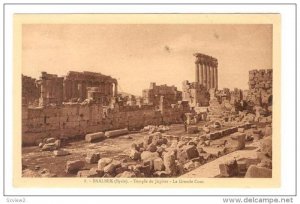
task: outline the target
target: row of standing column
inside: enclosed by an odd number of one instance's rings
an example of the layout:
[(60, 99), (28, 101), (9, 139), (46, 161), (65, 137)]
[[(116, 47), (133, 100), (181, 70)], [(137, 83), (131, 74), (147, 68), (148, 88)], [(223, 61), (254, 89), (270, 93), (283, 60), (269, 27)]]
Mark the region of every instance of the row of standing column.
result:
[(90, 85), (88, 82), (82, 81), (65, 80), (64, 83), (63, 89), (64, 93), (64, 99), (67, 100), (72, 98), (76, 98), (85, 99), (87, 96), (87, 87), (90, 86), (96, 86), (101, 88), (102, 93), (106, 95), (110, 95), (114, 96), (117, 95), (118, 90), (117, 89), (117, 83), (101, 83), (97, 85)]
[(202, 63), (195, 63), (195, 81), (203, 85), (209, 89), (211, 88), (215, 88), (218, 89), (218, 70), (216, 66), (212, 66), (208, 64)]

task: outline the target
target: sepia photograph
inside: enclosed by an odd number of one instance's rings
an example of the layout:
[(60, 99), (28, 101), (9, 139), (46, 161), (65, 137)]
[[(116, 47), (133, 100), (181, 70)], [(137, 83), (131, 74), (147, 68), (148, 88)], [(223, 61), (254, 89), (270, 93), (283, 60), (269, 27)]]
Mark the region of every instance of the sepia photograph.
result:
[(22, 177), (101, 177), (150, 178), (154, 177), (213, 178), (272, 178), (272, 172), (272, 36), (272, 25), (206, 24), (121, 24), (23, 24), (22, 29)]
[(274, 3), (268, 2), (251, 3), (231, 2), (156, 2), (136, 2), (56, 1), (50, 2), (28, 1), (20, 2), (4, 0), (2, 5), (3, 43), (3, 71), (0, 75), (3, 113), (0, 128), (3, 132), (0, 171), (2, 177), (0, 203), (70, 203), (141, 202), (145, 204), (174, 202), (207, 203), (297, 203), (297, 163), (299, 142), (297, 136), (297, 92), (297, 22), (297, 5), (294, 0)]

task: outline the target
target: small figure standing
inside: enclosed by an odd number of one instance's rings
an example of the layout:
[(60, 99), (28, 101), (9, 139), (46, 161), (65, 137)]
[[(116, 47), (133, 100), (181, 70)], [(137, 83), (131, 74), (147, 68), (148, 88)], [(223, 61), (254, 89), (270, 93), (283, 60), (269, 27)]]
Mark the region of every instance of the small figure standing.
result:
[(183, 122), (184, 126), (185, 132), (187, 132), (187, 118), (185, 114), (183, 113), (182, 112), (181, 118)]
[(186, 133), (187, 131), (187, 120), (184, 120), (184, 127)]

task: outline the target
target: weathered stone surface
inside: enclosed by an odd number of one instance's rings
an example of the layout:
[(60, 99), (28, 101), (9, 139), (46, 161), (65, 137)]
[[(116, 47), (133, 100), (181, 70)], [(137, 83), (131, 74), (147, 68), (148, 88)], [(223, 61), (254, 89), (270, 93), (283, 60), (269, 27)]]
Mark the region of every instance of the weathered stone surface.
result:
[(106, 138), (105, 134), (102, 132), (99, 132), (95, 133), (88, 134), (85, 136), (85, 140), (88, 142), (96, 142)]
[(175, 160), (176, 172), (175, 174), (177, 175), (181, 175), (184, 174), (185, 171), (184, 170), (183, 164), (181, 163), (177, 160)]
[(120, 167), (116, 167), (115, 172), (116, 176), (117, 175), (121, 173), (123, 173), (123, 172), (128, 170), (128, 167), (121, 165)]
[(57, 147), (55, 143), (46, 143), (48, 144), (44, 144), (42, 148), (42, 151), (53, 151), (57, 149)]
[(247, 162), (245, 161), (237, 161), (238, 166), (238, 170), (239, 174), (243, 174), (246, 173), (247, 169)]
[(102, 177), (104, 175), (104, 171), (98, 170), (98, 168), (91, 168), (89, 171), (89, 177)]
[(22, 176), (25, 177), (40, 177), (40, 176), (37, 172), (30, 169), (26, 169), (22, 171)]
[(135, 173), (130, 171), (125, 171), (122, 173), (117, 174), (116, 178), (117, 177), (122, 178), (132, 178), (136, 177)]
[(129, 132), (127, 128), (123, 129), (116, 130), (108, 131), (105, 132), (105, 136), (109, 138), (110, 137), (114, 137), (122, 135), (128, 134)]
[(154, 171), (163, 171), (164, 169), (164, 163), (162, 159), (160, 158), (155, 159), (153, 161)]
[(272, 178), (272, 170), (267, 168), (262, 167), (258, 167), (254, 165), (250, 165), (250, 167), (249, 167), (245, 176), (245, 178)]
[(143, 143), (143, 147), (145, 148), (149, 147), (147, 146), (152, 143), (152, 141), (153, 135), (145, 135), (144, 138)]
[(163, 157), (165, 169), (166, 172), (171, 175), (176, 175), (176, 166), (175, 159), (176, 161), (176, 156), (174, 151), (168, 151), (170, 152), (166, 152)]
[(54, 144), (55, 144), (57, 148), (60, 148), (61, 146), (61, 140), (55, 140)]
[(199, 157), (202, 157), (205, 162), (207, 162), (213, 159), (213, 155), (209, 153), (201, 153), (200, 152)]
[(108, 174), (112, 175), (115, 173), (116, 165), (114, 163), (110, 163), (103, 168), (104, 173), (108, 173)]
[(265, 129), (264, 135), (267, 136), (272, 136), (272, 127), (270, 126), (266, 126)]
[(238, 132), (243, 133), (245, 132), (245, 128), (238, 128)]
[(193, 161), (195, 168), (196, 168), (200, 166), (201, 166), (201, 162), (197, 161), (195, 161), (194, 163)]
[(168, 176), (168, 173), (165, 171), (157, 171), (153, 173), (153, 176), (156, 177), (164, 178)]
[(51, 143), (53, 143), (57, 140), (54, 138), (46, 138), (45, 141), (46, 144)]
[(192, 145), (188, 145), (178, 150), (177, 155), (179, 162), (184, 163), (189, 160), (194, 158), (199, 157), (199, 154), (197, 149), (196, 146)]
[(194, 169), (195, 167), (194, 162), (192, 161), (187, 162), (185, 165), (184, 163), (184, 168), (186, 171), (190, 171)]
[(150, 177), (152, 172), (152, 168), (153, 169), (151, 164), (146, 164), (148, 165), (145, 164), (143, 165), (139, 168), (139, 171), (146, 177)]
[(165, 150), (165, 148), (161, 146), (157, 148), (156, 152), (161, 156)]
[(177, 148), (181, 148), (187, 144), (187, 142), (185, 141), (180, 141), (178, 142), (177, 143), (177, 147), (176, 145)]
[(219, 131), (218, 132), (210, 133), (206, 135), (206, 136), (208, 140), (214, 140), (218, 139), (222, 137), (222, 133)]
[(93, 164), (98, 162), (100, 158), (100, 153), (89, 153), (85, 159), (87, 163)]
[(154, 152), (156, 152), (157, 148), (155, 144), (151, 143), (147, 148), (147, 151)]
[(157, 133), (152, 134), (152, 139), (151, 144), (156, 145), (158, 145), (159, 140), (163, 137), (162, 136), (160, 132), (155, 132)]
[(204, 146), (210, 146), (210, 140), (207, 140), (204, 142)]
[(262, 139), (262, 135), (258, 134), (254, 134), (252, 135), (253, 141), (257, 141), (261, 139)]
[(187, 133), (190, 134), (194, 134), (198, 132), (199, 131), (197, 126), (188, 126), (187, 129)]
[(67, 174), (68, 173), (75, 173), (77, 172), (85, 166), (85, 162), (80, 160), (77, 160), (73, 161), (67, 161), (65, 170)]
[(111, 158), (101, 158), (98, 162), (98, 170), (104, 170), (104, 167), (109, 164), (113, 161)]
[(271, 158), (267, 155), (266, 154), (261, 152), (257, 152), (257, 159), (261, 162), (256, 166), (261, 167), (265, 167), (271, 169), (272, 169), (272, 158)]
[(236, 160), (231, 160), (233, 161), (229, 161), (225, 163), (219, 165), (220, 173), (220, 175), (224, 177), (228, 177), (237, 176), (239, 172), (238, 169), (238, 164)]
[(89, 177), (90, 172), (88, 171), (90, 170), (82, 170), (77, 172), (77, 177), (85, 177), (85, 178)]
[(245, 137), (246, 137), (245, 133), (235, 133), (230, 136), (230, 139), (228, 139), (226, 144), (225, 146), (227, 150), (227, 152), (231, 152), (243, 149), (245, 148)]
[(197, 142), (193, 141), (190, 141), (186, 144), (189, 145), (197, 146)]
[(273, 137), (269, 136), (261, 140), (260, 145), (260, 151), (271, 158), (272, 158), (272, 138)]
[(130, 158), (134, 160), (139, 160), (141, 156), (140, 152), (136, 151), (138, 150), (132, 149), (131, 148), (129, 155)]
[(153, 152), (145, 151), (141, 153), (141, 159), (142, 161), (153, 160), (159, 157), (159, 154), (157, 152)]
[(136, 143), (132, 143), (134, 144), (131, 144), (131, 149), (139, 151), (139, 148), (137, 144)]
[(57, 156), (64, 156), (69, 154), (69, 152), (65, 150), (57, 150), (53, 151), (54, 155)]
[(204, 126), (203, 128), (202, 128), (205, 133), (210, 133), (210, 131), (209, 127)]
[(121, 167), (121, 162), (117, 161), (118, 160), (113, 160), (113, 161), (106, 165), (103, 169), (104, 173), (112, 175), (115, 175), (115, 170), (120, 167)]

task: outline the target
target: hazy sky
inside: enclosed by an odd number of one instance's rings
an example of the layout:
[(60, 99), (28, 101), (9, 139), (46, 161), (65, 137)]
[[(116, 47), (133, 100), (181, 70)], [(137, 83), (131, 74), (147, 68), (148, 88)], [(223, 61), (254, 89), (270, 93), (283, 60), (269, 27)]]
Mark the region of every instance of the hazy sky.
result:
[(176, 85), (180, 91), (183, 80), (195, 81), (195, 66), (193, 53), (198, 52), (213, 56), (218, 59), (219, 88), (227, 87), (232, 88), (237, 87), (248, 90), (248, 71), (252, 69), (272, 69), (272, 25), (214, 25), (210, 24), (188, 25), (170, 25), (166, 24), (158, 25), (144, 24), (138, 25), (134, 24), (110, 25), (99, 24), (71, 25), (60, 25), (56, 24), (48, 25), (36, 24), (38, 25), (23, 25), (22, 30), (23, 37), (22, 46), (22, 74), (38, 78), (41, 71), (65, 76), (68, 71), (90, 71), (99, 72), (106, 75), (110, 75), (119, 80), (119, 90), (141, 96), (142, 90), (149, 87), (150, 82), (161, 84)]

